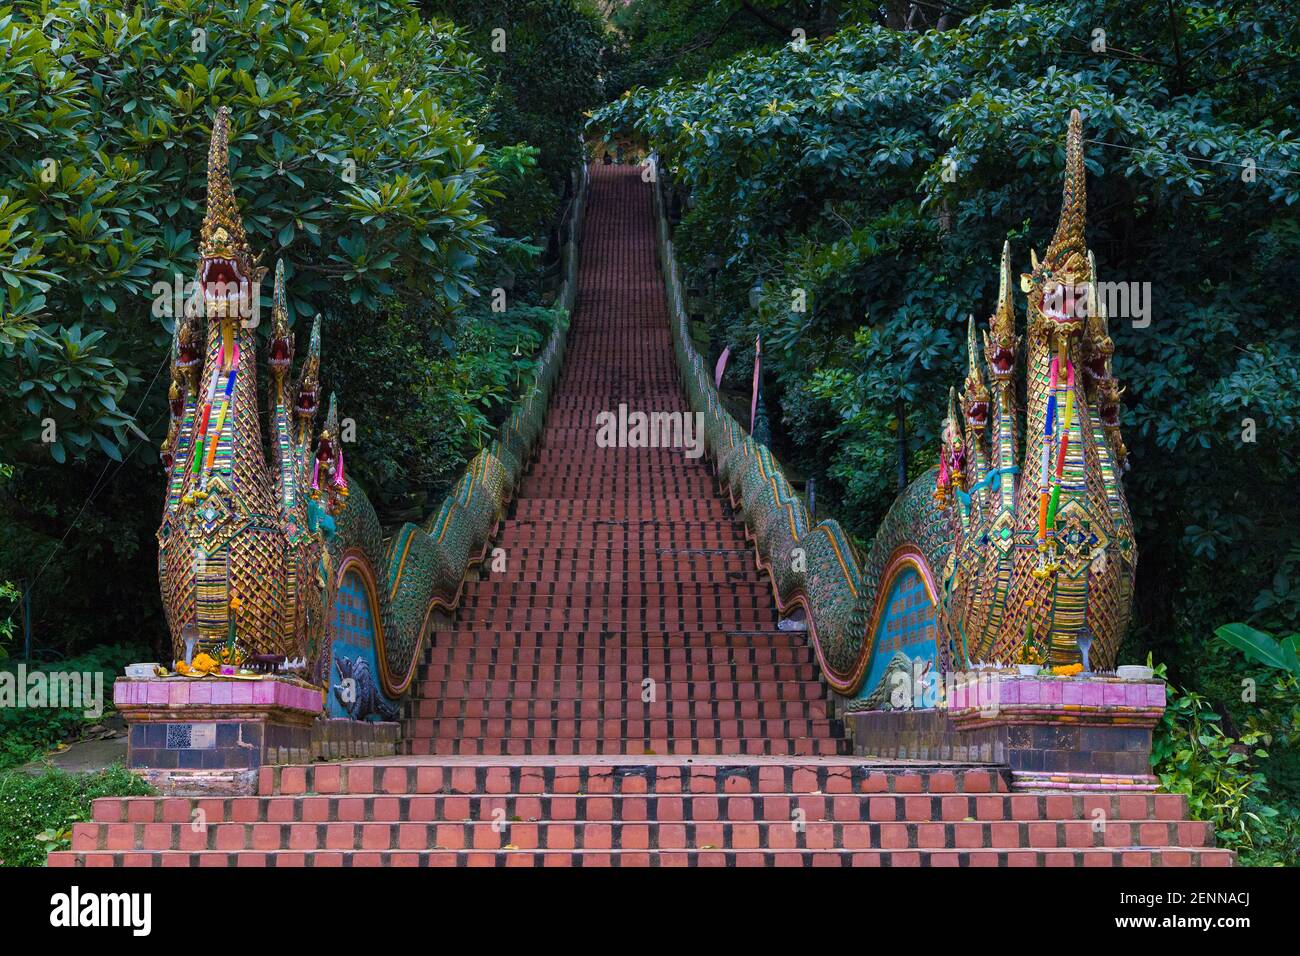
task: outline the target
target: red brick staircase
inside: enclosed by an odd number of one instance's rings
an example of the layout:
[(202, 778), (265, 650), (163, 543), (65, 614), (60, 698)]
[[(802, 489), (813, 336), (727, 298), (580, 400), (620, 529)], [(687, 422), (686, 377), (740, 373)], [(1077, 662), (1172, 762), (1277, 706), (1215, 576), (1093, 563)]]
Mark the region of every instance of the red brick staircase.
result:
[(94, 823), (76, 825), (73, 852), (52, 854), (51, 863), (96, 865), (409, 866), (642, 866), (849, 865), (888, 866), (1187, 865), (1231, 862), (1228, 851), (1214, 850), (1208, 824), (1187, 821), (1184, 797), (1152, 794), (1011, 794), (997, 769), (887, 766), (843, 758), (657, 758), (622, 757), (405, 760), (264, 769), (260, 796), (222, 799), (134, 798), (96, 800)]
[(263, 769), (256, 797), (103, 799), (95, 802), (93, 822), (75, 825), (72, 850), (49, 857), (59, 865), (615, 865), (1227, 865), (1232, 854), (1215, 849), (1209, 825), (1188, 821), (1184, 797), (1152, 794), (1012, 794), (1003, 769), (852, 758), (803, 634), (779, 631), (770, 591), (704, 461), (677, 449), (597, 449), (595, 415), (603, 410), (686, 411), (673, 365), (663, 290), (656, 262), (651, 194), (635, 168), (594, 166), (569, 358), (554, 395), (540, 450), (499, 534), (507, 568), (469, 582), (454, 630), (437, 632), (419, 672), (402, 727), (406, 757)]

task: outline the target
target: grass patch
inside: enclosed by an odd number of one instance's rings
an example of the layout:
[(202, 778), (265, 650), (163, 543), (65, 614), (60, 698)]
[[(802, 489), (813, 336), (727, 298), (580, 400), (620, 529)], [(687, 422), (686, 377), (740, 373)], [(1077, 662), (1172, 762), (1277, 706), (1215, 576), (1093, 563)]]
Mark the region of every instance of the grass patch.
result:
[(0, 866), (44, 866), (47, 852), (69, 848), (73, 823), (90, 819), (92, 801), (98, 797), (151, 795), (154, 791), (147, 783), (120, 765), (96, 773), (72, 774), (52, 769), (39, 776), (15, 771), (0, 771)]

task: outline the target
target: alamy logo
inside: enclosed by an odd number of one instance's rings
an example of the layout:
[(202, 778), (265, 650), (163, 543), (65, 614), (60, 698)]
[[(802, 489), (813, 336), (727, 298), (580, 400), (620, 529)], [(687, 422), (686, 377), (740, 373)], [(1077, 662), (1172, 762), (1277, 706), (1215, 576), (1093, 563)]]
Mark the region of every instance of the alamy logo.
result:
[[(1123, 282), (1099, 281), (1094, 283), (1098, 302), (1103, 305), (1108, 318), (1114, 320), (1130, 319), (1135, 329), (1145, 329), (1151, 324), (1152, 288), (1150, 282)], [(1044, 310), (1050, 314), (1064, 318), (1085, 319), (1090, 315), (1089, 286), (1070, 287), (1059, 283), (1055, 288), (1048, 290), (1044, 296)]]
[(78, 886), (73, 885), (68, 893), (57, 893), (51, 897), (50, 925), (57, 928), (100, 927), (127, 927), (132, 929), (134, 937), (150, 936), (152, 900), (150, 893), (81, 893)]
[(602, 448), (683, 448), (688, 458), (700, 458), (704, 451), (703, 414), (699, 412), (657, 412), (628, 411), (627, 403), (621, 403), (617, 412), (603, 411), (596, 415), (597, 434), (596, 445)]
[(19, 664), (15, 671), (0, 671), (0, 709), (27, 708), (81, 709), (86, 718), (96, 719), (104, 715), (103, 672), (29, 671), (24, 664)]

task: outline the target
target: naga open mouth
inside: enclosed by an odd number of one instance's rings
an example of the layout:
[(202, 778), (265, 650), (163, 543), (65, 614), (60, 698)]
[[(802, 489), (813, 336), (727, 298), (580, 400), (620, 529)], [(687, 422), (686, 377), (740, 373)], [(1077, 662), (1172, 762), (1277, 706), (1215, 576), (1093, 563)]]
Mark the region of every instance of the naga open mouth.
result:
[(978, 400), (969, 402), (966, 408), (966, 416), (969, 423), (977, 427), (981, 427), (987, 424), (989, 413), (989, 402), (981, 400)]
[(200, 280), (202, 284), (206, 313), (209, 318), (234, 318), (251, 314), (250, 282), (242, 273), (236, 259), (213, 257), (203, 260)]
[(185, 343), (181, 343), (178, 349), (177, 359), (175, 364), (179, 369), (186, 369), (193, 368), (199, 364), (201, 357), (200, 350), (194, 345)]
[(302, 388), (299, 392), (295, 406), (295, 410), (298, 415), (309, 417), (314, 415), (317, 408), (317, 393), (315, 389), (306, 388)]
[(291, 365), (292, 357), (289, 339), (278, 337), (272, 340), (268, 362), (270, 368), (286, 368)]
[(995, 346), (991, 353), (990, 362), (992, 377), (998, 380), (1007, 380), (1013, 375), (1015, 364), (1015, 351), (1011, 348), (999, 346)]

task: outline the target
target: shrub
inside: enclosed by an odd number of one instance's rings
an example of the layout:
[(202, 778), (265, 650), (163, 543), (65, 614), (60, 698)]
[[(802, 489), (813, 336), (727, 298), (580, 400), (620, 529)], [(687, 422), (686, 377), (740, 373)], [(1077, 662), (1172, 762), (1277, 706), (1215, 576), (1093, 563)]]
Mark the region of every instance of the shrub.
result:
[[(78, 739), (84, 729), (103, 721), (103, 715), (92, 717), (86, 716), (86, 708), (74, 709), (46, 707), (10, 707), (0, 707), (0, 769), (14, 767), (35, 759), (66, 741)], [(103, 645), (80, 656), (60, 661), (56, 664), (33, 664), (26, 668), (28, 674), (35, 670), (101, 674), (103, 682), (103, 710), (106, 714), (112, 707), (112, 691), (115, 678), (121, 674), (125, 665), (148, 657), (148, 653), (138, 646)], [(18, 662), (11, 658), (0, 666), (0, 670), (16, 672)]]
[[(1169, 685), (1167, 708), (1153, 734), (1152, 765), (1164, 791), (1186, 794), (1192, 817), (1212, 823), (1220, 845), (1238, 851), (1241, 862), (1250, 865), (1297, 865), (1300, 861), (1300, 815), (1294, 803), (1282, 802), (1273, 794), (1265, 770), (1272, 744), (1288, 744), (1255, 722), (1235, 736), (1224, 730), (1222, 717), (1203, 694)], [(1292, 679), (1289, 686), (1277, 686), (1275, 693), (1295, 698), (1296, 684)], [(1155, 669), (1159, 677), (1166, 676), (1163, 664)]]
[(142, 779), (119, 766), (95, 773), (72, 774), (51, 770), (39, 776), (18, 772), (0, 772), (0, 866), (42, 866), (49, 852), (69, 848), (73, 823), (90, 819), (92, 801), (98, 797), (150, 795), (153, 791)]

